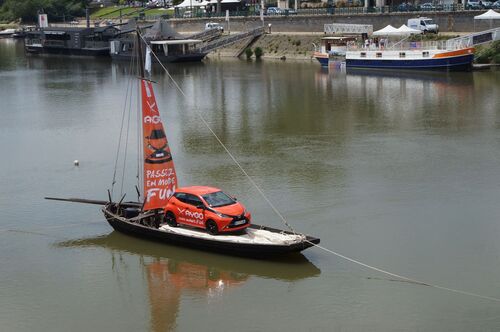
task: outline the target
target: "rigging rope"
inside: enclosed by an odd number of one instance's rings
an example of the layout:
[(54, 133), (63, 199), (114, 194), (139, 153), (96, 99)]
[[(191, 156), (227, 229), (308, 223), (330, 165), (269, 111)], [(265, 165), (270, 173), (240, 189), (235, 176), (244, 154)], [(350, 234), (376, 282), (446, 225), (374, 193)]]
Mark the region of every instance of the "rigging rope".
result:
[[(213, 130), (199, 111), (196, 105), (194, 105), (194, 110), (203, 123), (234, 162), (237, 166), (259, 193), (272, 209), (276, 213), (286, 227), (287, 226), (295, 235), (296, 233), (293, 227), (289, 224), (285, 218), (268, 198), (260, 187), (247, 172), (237, 160), (227, 147)], [(151, 54), (152, 54), (164, 70), (176, 88), (182, 95), (183, 97), (187, 99), (187, 96), (182, 89), (177, 83), (175, 79), (171, 75), (168, 70), (163, 64), (157, 56), (155, 52), (151, 49)], [(141, 39), (147, 44), (147, 42), (141, 34), (139, 34)]]
[[(122, 115), (121, 122), (118, 144), (115, 161), (114, 167), (113, 178), (111, 188), (111, 197), (113, 197), (114, 187), (116, 183), (116, 176), (118, 165), (119, 158), (121, 147), (123, 131), (123, 129), (128, 102), (129, 98), (125, 98)], [(132, 78), (130, 78), (127, 83), (126, 94), (126, 96), (128, 96), (132, 80)], [(129, 68), (129, 72), (132, 72), (132, 61)]]

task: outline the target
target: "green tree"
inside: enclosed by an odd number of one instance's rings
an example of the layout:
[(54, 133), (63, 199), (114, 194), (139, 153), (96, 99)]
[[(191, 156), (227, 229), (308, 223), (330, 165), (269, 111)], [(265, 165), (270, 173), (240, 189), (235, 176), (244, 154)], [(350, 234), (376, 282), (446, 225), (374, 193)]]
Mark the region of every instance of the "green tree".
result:
[(249, 59), (252, 57), (253, 53), (252, 49), (250, 48), (246, 48), (245, 50), (246, 58)]
[(0, 19), (20, 19), (25, 22), (36, 22), (38, 13), (41, 12), (48, 14), (49, 20), (56, 21), (62, 21), (63, 18), (69, 18), (77, 16), (83, 16), (85, 13), (85, 9), (88, 5), (90, 1), (88, 0), (0, 0), (2, 5), (0, 9)]
[(261, 58), (263, 54), (263, 52), (262, 48), (258, 47), (256, 47), (254, 51), (255, 55), (257, 59)]

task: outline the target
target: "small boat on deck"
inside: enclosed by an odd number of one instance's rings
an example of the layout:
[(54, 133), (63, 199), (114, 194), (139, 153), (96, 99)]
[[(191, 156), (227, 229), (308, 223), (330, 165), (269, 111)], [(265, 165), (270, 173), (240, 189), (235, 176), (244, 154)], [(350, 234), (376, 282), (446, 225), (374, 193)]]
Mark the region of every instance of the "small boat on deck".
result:
[(3, 38), (8, 38), (13, 36), (13, 35), (16, 31), (16, 29), (5, 29), (0, 31), (0, 39)]
[(321, 44), (317, 47), (313, 54), (313, 55), (317, 60), (323, 67), (327, 67), (330, 61), (345, 61), (345, 57), (347, 50), (347, 45), (351, 43), (355, 43), (357, 39), (355, 36), (329, 36), (321, 39)]
[[(140, 106), (139, 127), (142, 138), (142, 146), (139, 146), (142, 162), (138, 165), (140, 169), (136, 189), (138, 196), (138, 202), (124, 202), (125, 194), (118, 202), (112, 199), (113, 186), (117, 183), (113, 177), (112, 191), (108, 191), (108, 201), (102, 201), (73, 198), (66, 199), (45, 197), (48, 199), (102, 205), (102, 211), (107, 221), (115, 230), (130, 235), (167, 243), (220, 252), (229, 255), (239, 255), (265, 259), (303, 250), (319, 243), (321, 239), (299, 233), (251, 224), (251, 214), (234, 198), (226, 195), (214, 188), (201, 186), (179, 188), (174, 164), (154, 93), (152, 82), (145, 75), (142, 58), (142, 46), (143, 40), (137, 30), (136, 54), (139, 61), (133, 60), (138, 66), (139, 77), (137, 91), (141, 99)], [(147, 60), (147, 64), (151, 65), (151, 60)]]

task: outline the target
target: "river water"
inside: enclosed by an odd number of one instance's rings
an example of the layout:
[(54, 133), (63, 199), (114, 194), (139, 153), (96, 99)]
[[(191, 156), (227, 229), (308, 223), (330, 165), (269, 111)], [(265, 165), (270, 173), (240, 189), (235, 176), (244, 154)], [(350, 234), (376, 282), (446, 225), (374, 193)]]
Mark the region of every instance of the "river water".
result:
[[(171, 73), (189, 98), (182, 97), (159, 69), (153, 73), (158, 100), (181, 184), (215, 185), (236, 196), (252, 211), (255, 223), (285, 227), (200, 121), (198, 110), (274, 204), (296, 230), (321, 237), (321, 246), (375, 267), (434, 285), (500, 299), (500, 76), (499, 72), (445, 73), (328, 72), (313, 62), (256, 62), (211, 59), (203, 63), (171, 66)], [(2, 331), (384, 331), (498, 331), (500, 327), (500, 302), (439, 288), (408, 283), (345, 260), (317, 247), (285, 260), (261, 261), (224, 256), (140, 240), (113, 232), (96, 206), (46, 201), (43, 196), (107, 199), (106, 189), (110, 188), (128, 75), (127, 67), (104, 59), (25, 57), (21, 43), (0, 39), (0, 325)], [(72, 166), (75, 159), (80, 160), (80, 167)]]

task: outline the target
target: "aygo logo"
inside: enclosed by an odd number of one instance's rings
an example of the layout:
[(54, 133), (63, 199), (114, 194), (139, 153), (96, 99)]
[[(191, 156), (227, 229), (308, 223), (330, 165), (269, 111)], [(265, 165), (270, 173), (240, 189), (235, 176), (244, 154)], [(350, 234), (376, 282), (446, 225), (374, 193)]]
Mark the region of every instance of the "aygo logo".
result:
[(202, 220), (204, 218), (203, 213), (199, 212), (192, 212), (186, 209), (177, 208), (180, 214), (184, 214), (187, 217), (198, 219)]
[(144, 119), (144, 123), (148, 123), (157, 124), (161, 122), (160, 116), (156, 116), (156, 115), (154, 116), (145, 116)]

